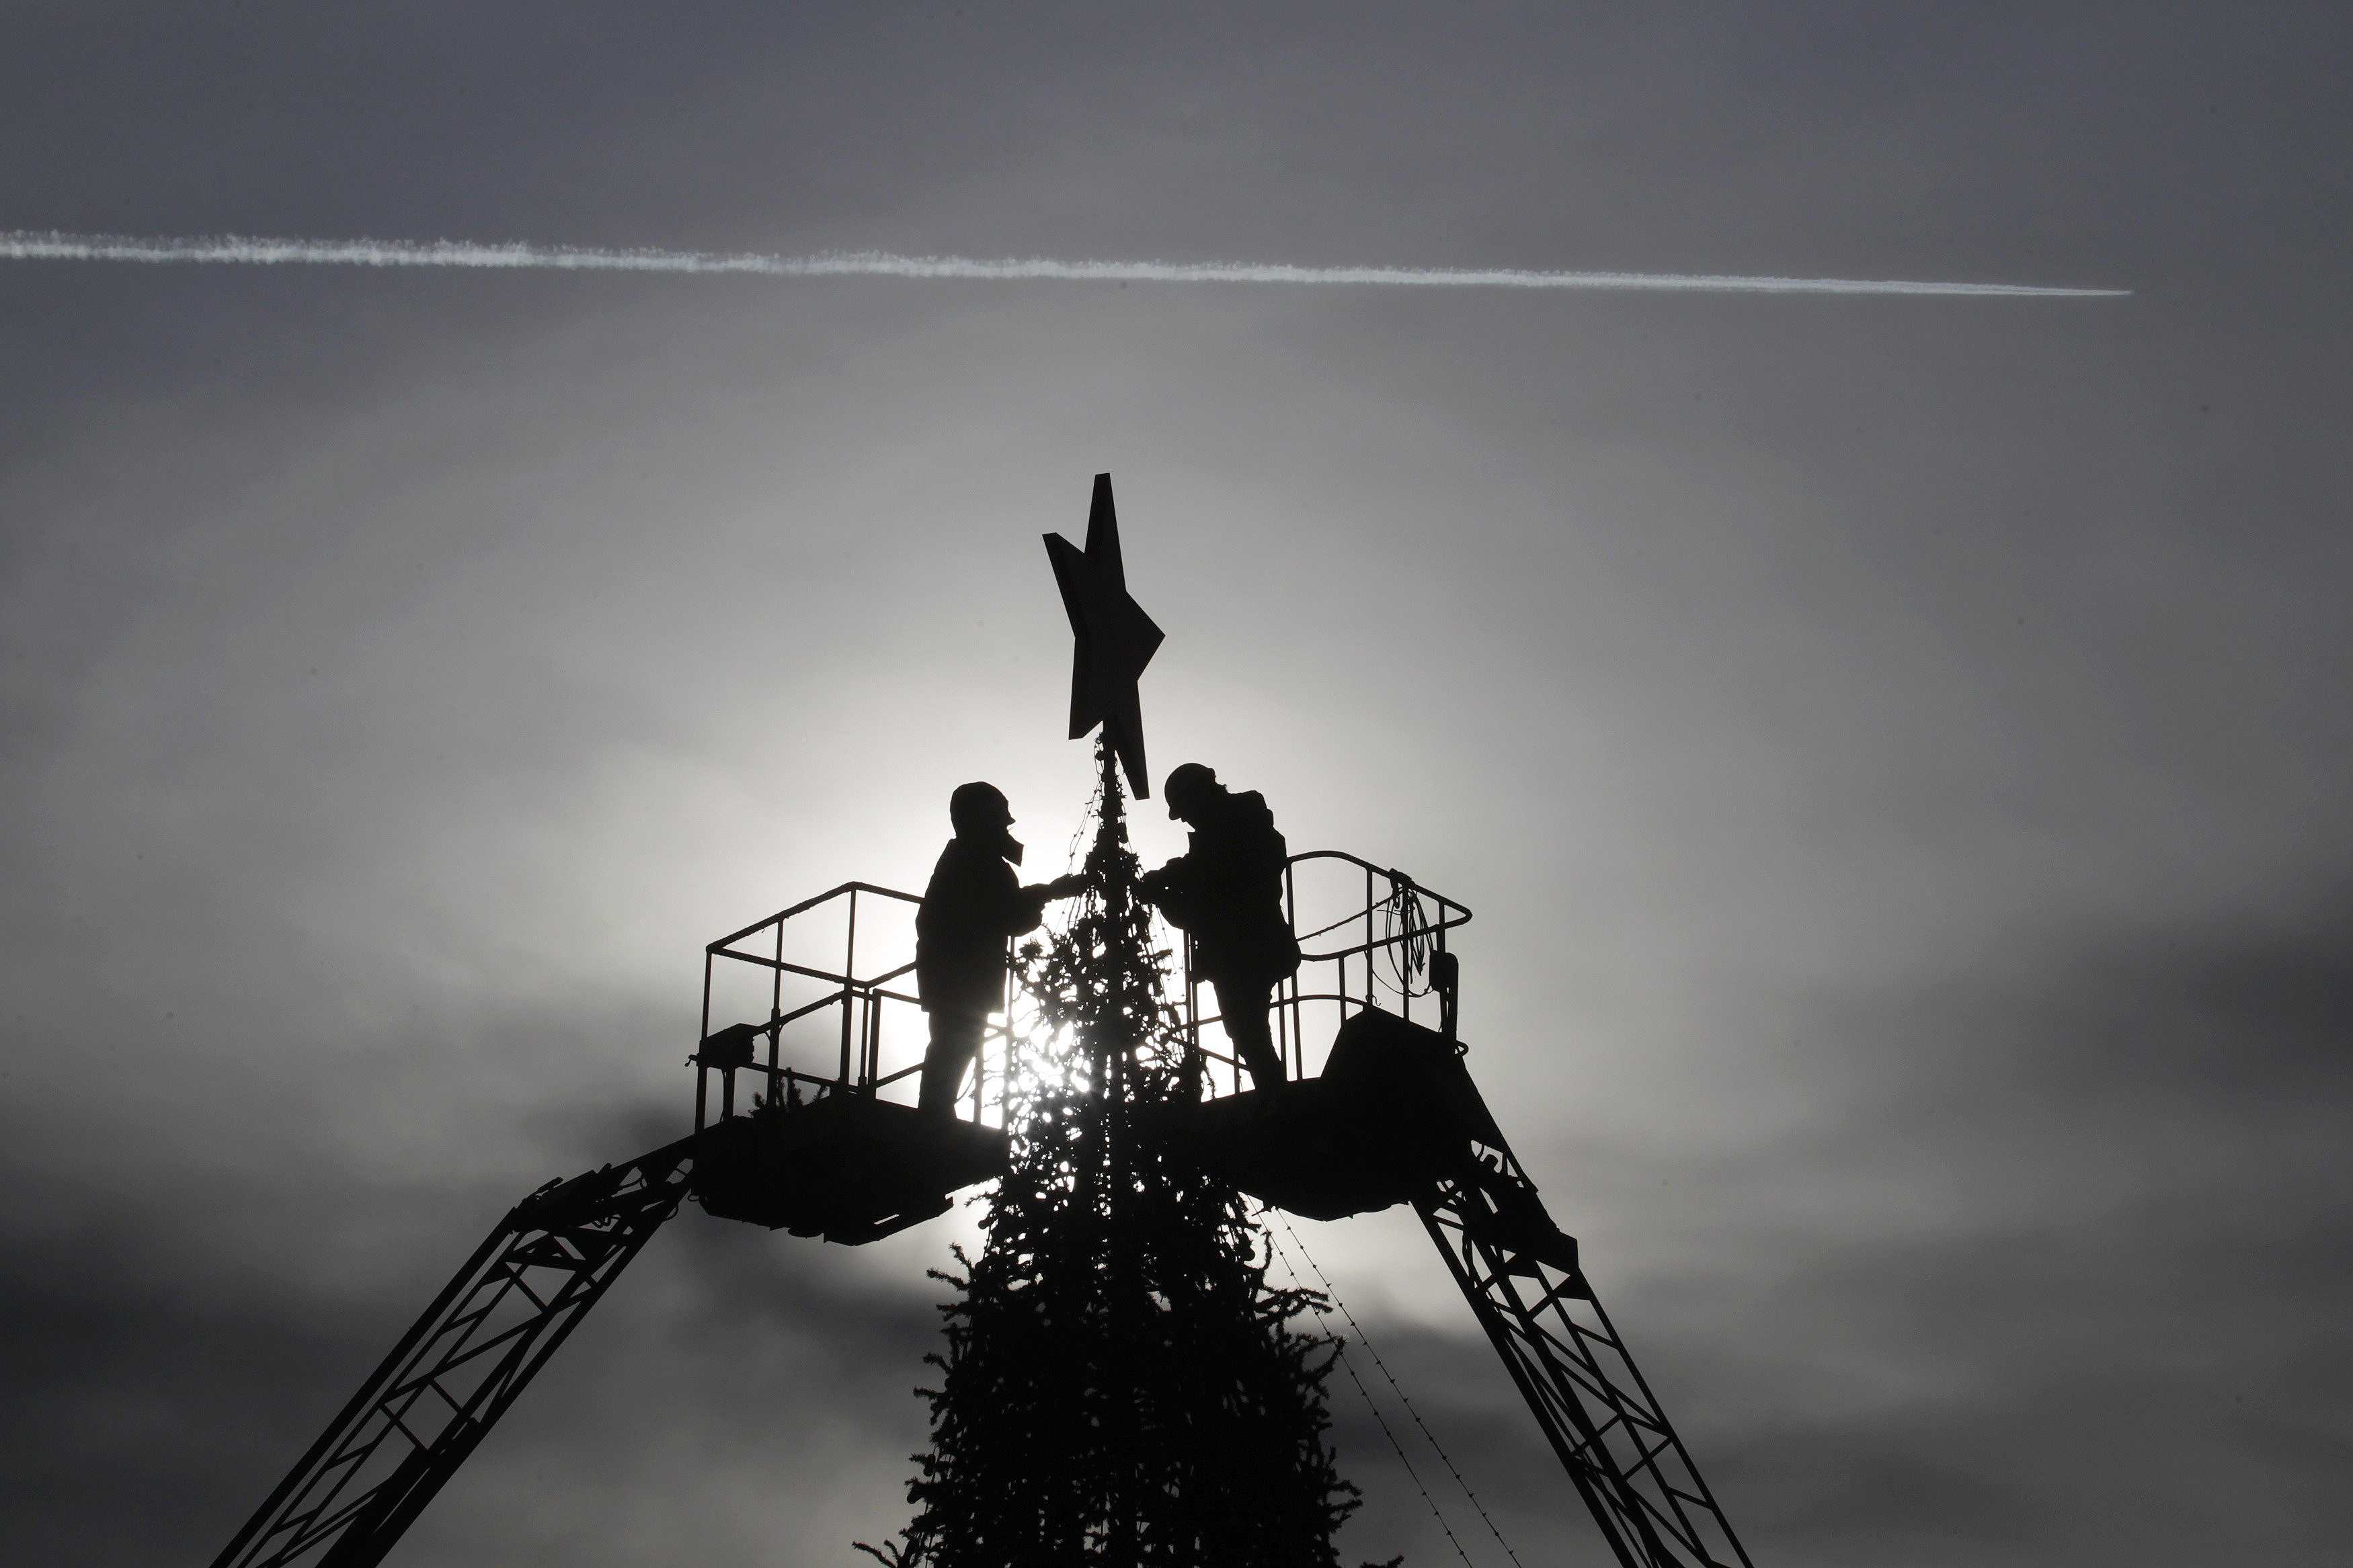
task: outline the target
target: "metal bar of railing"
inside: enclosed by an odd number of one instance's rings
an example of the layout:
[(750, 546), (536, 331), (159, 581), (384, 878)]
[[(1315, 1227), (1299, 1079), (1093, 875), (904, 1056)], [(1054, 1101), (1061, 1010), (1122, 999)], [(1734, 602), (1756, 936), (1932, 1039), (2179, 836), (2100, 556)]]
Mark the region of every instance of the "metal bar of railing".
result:
[(708, 944), (710, 950), (716, 951), (758, 932), (772, 924), (794, 918), (838, 897), (860, 892), (919, 905), (923, 901), (920, 896), (862, 881), (850, 881), (763, 919)]
[(772, 1026), (780, 1034), (782, 1026), (822, 1009), (839, 1005), (846, 1005), (851, 994), (849, 988), (845, 987), (778, 1016)]
[[(846, 1001), (843, 1013), (840, 1054), (840, 1076), (845, 1085), (850, 1081), (852, 1070), (852, 1037), (854, 1007)], [(858, 889), (853, 884), (849, 898), (845, 960), (845, 975), (854, 973)]]
[[(1368, 869), (1385, 877), (1391, 876), (1395, 868), (1383, 867), (1347, 851), (1333, 850), (1305, 851), (1289, 858), (1289, 864), (1293, 867), (1311, 860), (1336, 859)], [(1468, 908), (1425, 887), (1415, 884), (1419, 890), (1434, 901), (1451, 910), (1457, 910), (1466, 919), (1472, 914)]]
[[(1306, 1013), (1311, 1006), (1334, 1005), (1344, 1019), (1356, 1010), (1380, 1005), (1382, 981), (1375, 954), (1429, 942), (1440, 954), (1447, 951), (1445, 932), (1470, 921), (1472, 912), (1466, 906), (1416, 883), (1404, 873), (1345, 851), (1319, 850), (1291, 857), (1284, 867), (1282, 897), (1287, 919), (1295, 930), (1299, 922), (1298, 868), (1303, 862), (1329, 859), (1356, 867), (1366, 877), (1362, 905), (1309, 933), (1309, 940), (1361, 922), (1362, 941), (1334, 951), (1302, 952), (1303, 963), (1331, 964), (1333, 991), (1306, 991), (1296, 973), (1279, 984), (1271, 1000), (1279, 1051), (1291, 1076), (1305, 1077)], [(1208, 1025), (1223, 1023), (1221, 1015), (1205, 1013), (1198, 995), (1202, 982), (1196, 969), (1194, 946), (1188, 932), (1184, 948), (1183, 1016), (1189, 1046), (1212, 1060), (1229, 1062), (1232, 1059), (1201, 1046), (1201, 1030)], [(1402, 895), (1417, 900), (1415, 911), (1384, 934), (1377, 918)], [(1403, 1015), (1409, 1017), (1413, 994), (1410, 960), (1400, 957), (1396, 984)], [(1242, 1088), (1240, 1064), (1235, 1064), (1234, 1089)], [(1353, 972), (1352, 961), (1365, 965), (1361, 982)]]
[(861, 1003), (863, 1035), (860, 1082), (871, 1085), (879, 1068), (882, 1013), (880, 996), (870, 989), (861, 993)]
[(770, 1071), (770, 1099), (776, 1099), (774, 1073), (779, 1063), (783, 1021), (781, 992), (783, 975), (784, 922), (780, 920), (775, 923), (776, 967), (772, 970), (771, 1021), (768, 1035), (767, 1066)]
[[(1325, 952), (1303, 952), (1303, 959), (1307, 962), (1326, 962), (1402, 944), (1413, 939), (1404, 934), (1395, 934), (1377, 939), (1373, 942)], [(1447, 929), (1462, 924), (1465, 921), (1455, 921), (1443, 927), (1433, 925), (1424, 928), (1426, 932)]]
[(788, 962), (774, 959), (765, 954), (742, 952), (733, 950), (713, 950), (710, 955), (713, 958), (726, 958), (758, 967), (768, 968), (839, 985), (858, 984), (853, 975), (827, 972)]
[(830, 984), (862, 990), (872, 988), (913, 972), (917, 965), (911, 962), (875, 976), (861, 980), (855, 976), (818, 970), (758, 954), (723, 950), (708, 953), (708, 959), (729, 958), (757, 967), (770, 968), (777, 972), (826, 982)]
[(702, 1053), (700, 1042), (711, 1035), (710, 1009), (712, 972), (712, 957), (706, 950), (705, 971), (703, 982), (701, 1026), (696, 1053), (696, 1089), (695, 1128), (698, 1134), (706, 1124), (708, 1065), (701, 1060)]

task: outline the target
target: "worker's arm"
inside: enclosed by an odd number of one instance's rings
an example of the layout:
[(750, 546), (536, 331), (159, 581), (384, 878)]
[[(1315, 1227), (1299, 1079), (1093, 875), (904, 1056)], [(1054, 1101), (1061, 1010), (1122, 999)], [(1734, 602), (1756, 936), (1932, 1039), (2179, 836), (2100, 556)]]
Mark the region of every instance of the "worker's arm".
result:
[(1178, 929), (1191, 929), (1189, 888), (1190, 857), (1178, 857), (1139, 879), (1138, 889), (1143, 898), (1160, 910)]
[(1088, 881), (1082, 874), (1072, 873), (1048, 883), (1021, 886), (1014, 882), (1008, 868), (1006, 899), (1001, 906), (1002, 922), (1007, 935), (1019, 935), (1036, 930), (1042, 921), (1044, 905), (1049, 901), (1070, 897), (1084, 890)]

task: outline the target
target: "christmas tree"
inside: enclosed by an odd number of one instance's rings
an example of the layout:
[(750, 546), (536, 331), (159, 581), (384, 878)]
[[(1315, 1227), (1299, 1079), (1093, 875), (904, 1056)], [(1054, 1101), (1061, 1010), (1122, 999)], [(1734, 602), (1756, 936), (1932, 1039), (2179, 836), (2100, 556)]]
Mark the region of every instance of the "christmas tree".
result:
[(1337, 1562), (1331, 1536), (1356, 1502), (1327, 1447), (1324, 1384), (1335, 1346), (1288, 1326), (1315, 1298), (1268, 1284), (1262, 1243), (1239, 1194), (1186, 1163), (1163, 1136), (1169, 1109), (1200, 1098), (1204, 1064), (1164, 992), (1164, 954), (1154, 950), (1150, 908), (1139, 899), (1112, 742), (1104, 742), (1087, 895), (1067, 931), (1025, 952), (1021, 980), (1049, 1042), (1033, 1046), (1029, 1089), (1012, 1123), (1012, 1163), (990, 1205), (983, 1247), (951, 1284), (939, 1387), (928, 1390), (934, 1442), (909, 1489), (918, 1510), (901, 1542), (875, 1556), (939, 1568), (1167, 1563), (1319, 1568)]

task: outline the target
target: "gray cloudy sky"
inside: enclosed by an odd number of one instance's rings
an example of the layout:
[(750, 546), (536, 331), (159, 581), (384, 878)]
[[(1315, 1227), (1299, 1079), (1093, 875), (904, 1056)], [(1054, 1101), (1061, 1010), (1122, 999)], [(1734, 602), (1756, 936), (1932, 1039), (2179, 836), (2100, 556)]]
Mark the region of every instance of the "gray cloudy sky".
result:
[[(1170, 636), (1145, 686), (1157, 766), (1197, 756), (1270, 796), (1295, 847), (1348, 847), (1461, 897), (1471, 1062), (1761, 1566), (2332, 1561), (2348, 1527), (2348, 1026), (2353, 1026), (2353, 717), (2348, 717), (2347, 23), (2327, 5), (1906, 6), (111, 5), (16, 4), (0, 25), (0, 228), (1915, 278), (2131, 288), (2128, 300), (1854, 300), (0, 265), (0, 907), (7, 990), (0, 1123), (0, 1555), (128, 1565), (208, 1559), (482, 1230), (528, 1187), (668, 1138), (684, 1121), (701, 943), (845, 878), (921, 885), (955, 782), (996, 778), (1050, 873), (1085, 802), (1085, 752), (1060, 739), (1068, 640), (1037, 534), (1082, 530), (1091, 475), (1115, 474), (1133, 586)], [(947, 1221), (853, 1253), (689, 1215), (663, 1234), (403, 1548), (414, 1563), (836, 1564), (900, 1523)], [(1599, 1562), (1600, 1545), (1412, 1225), (1396, 1215), (1305, 1230), (1528, 1563)], [(1345, 1384), (1342, 1463), (1368, 1493), (1349, 1557), (1452, 1558)]]

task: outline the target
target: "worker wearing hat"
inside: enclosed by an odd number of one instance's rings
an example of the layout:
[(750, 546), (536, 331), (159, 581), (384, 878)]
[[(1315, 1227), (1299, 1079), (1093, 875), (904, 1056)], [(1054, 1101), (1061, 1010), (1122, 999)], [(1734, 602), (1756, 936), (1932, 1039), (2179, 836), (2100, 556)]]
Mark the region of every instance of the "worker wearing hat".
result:
[(1284, 1081), (1283, 1061), (1273, 1045), (1269, 1016), (1273, 988), (1298, 969), (1302, 953), (1282, 909), (1282, 876), (1287, 862), (1287, 847), (1261, 793), (1232, 794), (1204, 764), (1187, 763), (1171, 772), (1163, 788), (1170, 816), (1189, 825), (1188, 853), (1147, 874), (1139, 884), (1145, 897), (1193, 938), (1195, 969), (1214, 986), (1224, 1027), (1257, 1087), (1271, 1089)]
[(990, 784), (976, 782), (959, 786), (951, 795), (949, 812), (955, 833), (937, 862), (917, 917), (916, 975), (919, 998), (929, 1017), (930, 1039), (922, 1071), (919, 1107), (924, 1113), (952, 1117), (965, 1068), (977, 1054), (989, 1014), (1005, 1006), (1007, 939), (1039, 927), (1046, 902), (1082, 892), (1087, 880), (1077, 873), (1047, 884), (1021, 886), (1013, 868), (1022, 860), (1023, 847), (1008, 831), (1014, 819), (1005, 795)]

